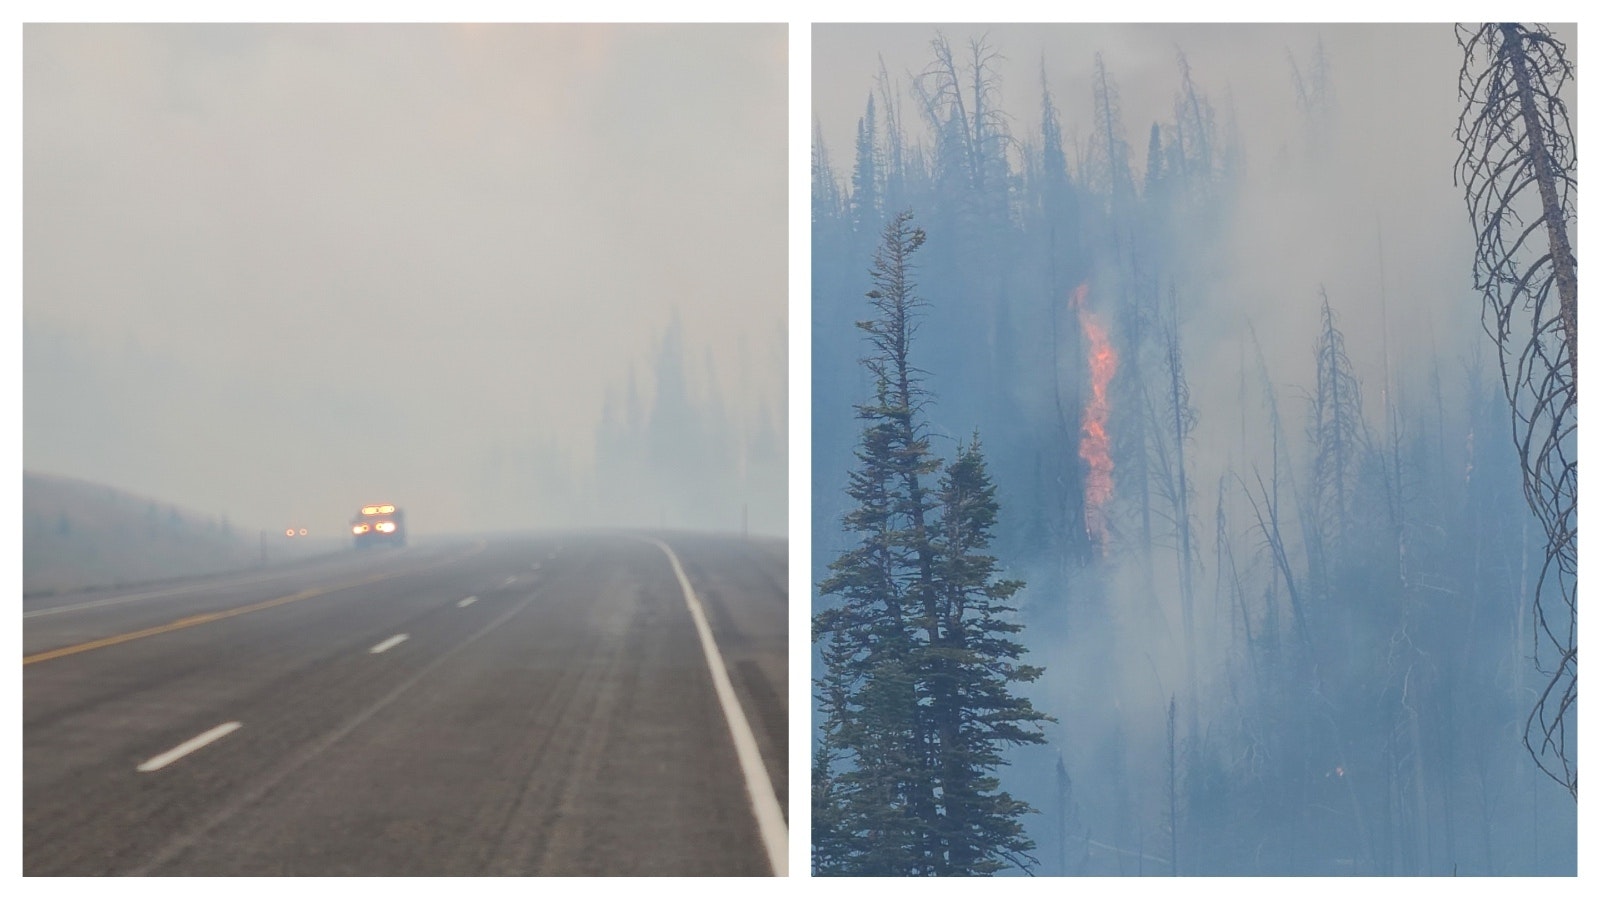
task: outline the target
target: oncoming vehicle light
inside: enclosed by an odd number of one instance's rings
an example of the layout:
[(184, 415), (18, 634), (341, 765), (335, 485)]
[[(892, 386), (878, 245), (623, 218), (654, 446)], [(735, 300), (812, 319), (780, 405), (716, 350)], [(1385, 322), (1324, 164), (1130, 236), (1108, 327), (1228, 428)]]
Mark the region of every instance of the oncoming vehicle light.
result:
[(392, 505), (383, 505), (378, 508), (378, 512), (381, 514), (391, 514), (395, 512), (395, 507)]
[(396, 529), (395, 523), (391, 521), (377, 523), (376, 527), (378, 531), (386, 534), (393, 533)]
[(366, 523), (361, 523), (353, 526), (353, 534), (358, 535), (365, 533), (371, 529)]
[(379, 507), (375, 506), (366, 506), (361, 509), (361, 515), (375, 515), (379, 513)]

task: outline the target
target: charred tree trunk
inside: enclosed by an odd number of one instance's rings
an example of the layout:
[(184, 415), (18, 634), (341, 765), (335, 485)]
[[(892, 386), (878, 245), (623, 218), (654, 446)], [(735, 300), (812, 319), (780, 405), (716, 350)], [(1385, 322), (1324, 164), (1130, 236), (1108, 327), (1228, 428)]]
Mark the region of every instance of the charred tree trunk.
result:
[[(1568, 225), (1576, 215), (1576, 149), (1563, 91), (1574, 76), (1564, 46), (1544, 27), (1502, 23), (1456, 28), (1464, 59), (1457, 81), (1465, 104), (1455, 133), (1463, 148), (1455, 166), (1477, 239), (1474, 284), (1484, 295), (1483, 324), (1500, 351), (1502, 380), (1513, 415), (1513, 436), (1522, 462), (1525, 497), (1546, 532), (1546, 555), (1533, 592), (1534, 660), (1546, 682), (1527, 719), (1523, 740), (1539, 767), (1577, 797), (1577, 759), (1574, 745), (1577, 695), (1576, 523), (1577, 283)], [(1560, 595), (1560, 608), (1546, 603), (1547, 587)], [(1480, 53), (1487, 57), (1482, 70), (1474, 71)]]

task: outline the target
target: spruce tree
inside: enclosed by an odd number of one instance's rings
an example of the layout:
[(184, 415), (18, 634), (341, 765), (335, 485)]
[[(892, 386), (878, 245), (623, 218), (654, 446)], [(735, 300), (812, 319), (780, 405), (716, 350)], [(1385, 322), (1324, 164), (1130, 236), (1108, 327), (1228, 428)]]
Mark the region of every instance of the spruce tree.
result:
[(823, 594), (839, 597), (839, 604), (816, 614), (814, 639), (827, 641), (822, 652), (823, 677), (817, 680), (824, 719), (817, 752), (820, 759), (838, 760), (841, 772), (822, 766), (815, 772), (814, 793), (825, 787), (833, 807), (813, 813), (833, 830), (827, 854), (818, 853), (816, 870), (822, 874), (923, 874), (910, 821), (929, 819), (933, 802), (922, 740), (923, 730), (914, 683), (914, 623), (919, 619), (933, 561), (926, 536), (928, 492), (921, 481), (938, 467), (914, 421), (922, 394), (918, 377), (909, 364), (909, 338), (918, 305), (910, 257), (926, 238), (904, 212), (886, 224), (872, 270), (874, 289), (867, 294), (878, 317), (857, 324), (867, 333), (872, 353), (863, 361), (876, 383), (873, 401), (856, 407), (864, 426), (847, 492), (856, 505), (843, 521), (859, 542), (830, 564), (831, 576), (819, 586)]
[(1000, 510), (977, 435), (960, 450), (941, 478), (938, 491), (941, 518), (936, 545), (935, 585), (940, 621), (929, 647), (936, 667), (930, 683), (939, 756), (944, 850), (940, 874), (992, 874), (1011, 865), (1027, 870), (1035, 861), (1030, 854), (1035, 845), (1023, 832), (1021, 816), (1035, 810), (1001, 790), (995, 773), (1005, 762), (1001, 751), (1007, 746), (1044, 742), (1039, 726), (1050, 718), (1034, 709), (1029, 700), (1012, 692), (1012, 683), (1036, 681), (1043, 669), (1018, 663), (1026, 648), (1014, 637), (1023, 627), (1012, 619), (1011, 598), (1025, 585), (1019, 580), (997, 578), (998, 560), (986, 553)]
[(823, 643), (817, 687), (820, 719), (813, 778), (815, 871), (819, 874), (886, 875), (989, 874), (1011, 865), (1025, 868), (1033, 862), (1019, 818), (1031, 808), (997, 789), (1004, 746), (1043, 741), (1037, 726), (1047, 718), (1009, 690), (1012, 682), (1033, 680), (1040, 670), (1015, 663), (1024, 649), (1009, 636), (1018, 631), (1007, 604), (1022, 583), (996, 579), (997, 562), (984, 554), (999, 509), (976, 440), (935, 485), (942, 463), (931, 453), (920, 411), (927, 398), (909, 354), (920, 308), (911, 256), (926, 239), (904, 211), (887, 222), (872, 269), (874, 318), (859, 323), (872, 350), (863, 361), (875, 384), (873, 399), (856, 407), (863, 427), (847, 492), (856, 505), (843, 519), (857, 543), (833, 561), (819, 591), (838, 600), (815, 615), (813, 640)]

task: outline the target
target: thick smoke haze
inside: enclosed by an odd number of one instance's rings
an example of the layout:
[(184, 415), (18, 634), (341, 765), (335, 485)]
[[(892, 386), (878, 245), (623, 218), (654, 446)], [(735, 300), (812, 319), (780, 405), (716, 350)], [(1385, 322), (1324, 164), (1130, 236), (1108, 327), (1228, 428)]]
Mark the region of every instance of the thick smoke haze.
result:
[[(1002, 785), (1041, 813), (1027, 818), (1043, 874), (1570, 874), (1576, 852), (1573, 798), (1533, 767), (1521, 733), (1540, 680), (1527, 608), (1544, 540), (1523, 499), (1494, 345), (1483, 332), (1472, 274), (1474, 235), (1454, 172), (1462, 53), (1451, 25), (828, 25), (813, 29), (813, 229), (814, 581), (855, 538), (840, 527), (859, 426), (850, 413), (873, 388), (859, 366), (868, 264), (885, 217), (911, 206), (928, 237), (916, 273), (926, 306), (911, 355), (928, 376), (927, 430), (946, 459), (957, 441), (981, 432), (1001, 500), (998, 559), (1029, 586), (1017, 597), (1029, 662), (1046, 668), (1027, 695), (1055, 717), (1047, 747), (1015, 750)], [(1121, 359), (1111, 385), (1109, 537), (1085, 537), (1085, 473), (1077, 442), (1089, 381), (1083, 336), (1067, 300), (1081, 283)], [(1361, 401), (1349, 418), (1361, 460), (1342, 463), (1337, 491), (1319, 482), (1332, 470), (1311, 424), (1325, 295)], [(1096, 59), (1104, 65), (1123, 171), (1108, 163)], [(1042, 121), (1046, 89), (1059, 126), (1062, 163), (1054, 164)], [(944, 37), (963, 93), (957, 105), (933, 42)], [(972, 43), (988, 49), (983, 92), (973, 90)], [(1171, 379), (1166, 334), (1175, 335), (1182, 377)], [(1551, 26), (1576, 60), (1576, 27)], [(1281, 557), (1269, 548), (1270, 516), (1280, 518)], [(1195, 92), (1180, 103), (1185, 64)]]
[[(1461, 57), (1449, 25), (1165, 25), (1131, 26), (818, 26), (815, 30), (813, 107), (831, 151), (847, 166), (857, 123), (882, 65), (906, 93), (906, 122), (915, 131), (921, 124), (909, 83), (929, 62), (928, 42), (938, 30), (961, 52), (970, 40), (985, 36), (1002, 57), (1000, 101), (1016, 138), (1037, 140), (1041, 66), (1062, 123), (1070, 166), (1090, 139), (1094, 117), (1091, 77), (1097, 52), (1115, 79), (1136, 176), (1142, 172), (1150, 122), (1171, 120), (1178, 77), (1176, 54), (1180, 49), (1215, 108), (1219, 133), (1233, 120), (1252, 178), (1230, 237), (1235, 252), (1214, 262), (1227, 270), (1227, 317), (1210, 322), (1213, 334), (1237, 341), (1242, 319), (1248, 315), (1271, 349), (1274, 335), (1310, 335), (1316, 320), (1320, 284), (1335, 304), (1361, 314), (1356, 330), (1375, 326), (1377, 293), (1380, 228), (1389, 297), (1406, 297), (1391, 310), (1390, 331), (1424, 341), (1453, 342), (1476, 328), (1476, 298), (1470, 286), (1471, 234), (1449, 163), (1455, 158), (1456, 76)], [(1319, 40), (1333, 72), (1332, 123), (1314, 136), (1307, 131), (1292, 88), (1292, 65), (1308, 80)], [(1279, 378), (1296, 385), (1308, 382), (1307, 355), (1294, 345), (1291, 353), (1268, 358)], [(1313, 141), (1338, 174), (1311, 180), (1295, 169)], [(1370, 341), (1351, 339), (1351, 347), (1378, 347), (1376, 327)], [(1363, 370), (1382, 366), (1377, 357), (1356, 360)], [(1573, 28), (1556, 33), (1571, 41)]]
[(635, 523), (737, 531), (746, 512), (752, 531), (786, 531), (786, 30), (783, 26), (293, 25), (28, 25), (24, 30), (24, 466), (101, 482), (250, 525), (340, 527), (361, 502), (402, 503), (416, 532)]

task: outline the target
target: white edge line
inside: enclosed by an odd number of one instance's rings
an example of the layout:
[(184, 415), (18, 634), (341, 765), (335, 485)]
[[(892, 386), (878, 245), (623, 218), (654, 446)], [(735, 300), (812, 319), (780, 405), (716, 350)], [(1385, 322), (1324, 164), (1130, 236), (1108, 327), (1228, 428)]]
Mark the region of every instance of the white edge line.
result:
[(747, 718), (732, 687), (724, 662), (715, 642), (703, 609), (676, 555), (667, 544), (654, 538), (644, 538), (664, 551), (671, 563), (699, 635), (715, 689), (726, 719), (744, 777), (753, 812), (759, 828), (773, 874), (779, 876), (787, 876), (788, 829)]
[(479, 599), (475, 596), (469, 596), (457, 602), (457, 606), (463, 608), (470, 605)]
[(158, 770), (183, 757), (233, 732), (242, 726), (242, 722), (232, 721), (215, 727), (169, 750), (150, 759), (136, 767), (137, 772), (152, 772)]
[(382, 653), (408, 639), (409, 634), (398, 634), (387, 639), (372, 647), (369, 651), (370, 654), (377, 654)]

